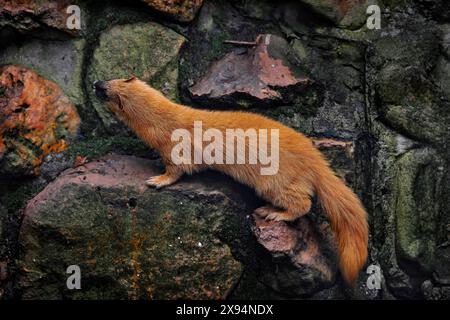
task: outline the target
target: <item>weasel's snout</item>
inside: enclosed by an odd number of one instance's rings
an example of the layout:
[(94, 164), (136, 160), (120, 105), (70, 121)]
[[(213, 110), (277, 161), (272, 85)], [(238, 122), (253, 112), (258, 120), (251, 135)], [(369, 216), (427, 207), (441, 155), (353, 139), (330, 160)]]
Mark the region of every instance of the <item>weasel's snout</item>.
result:
[(107, 82), (105, 81), (95, 80), (93, 83), (93, 88), (96, 95), (100, 100), (108, 100), (107, 89)]

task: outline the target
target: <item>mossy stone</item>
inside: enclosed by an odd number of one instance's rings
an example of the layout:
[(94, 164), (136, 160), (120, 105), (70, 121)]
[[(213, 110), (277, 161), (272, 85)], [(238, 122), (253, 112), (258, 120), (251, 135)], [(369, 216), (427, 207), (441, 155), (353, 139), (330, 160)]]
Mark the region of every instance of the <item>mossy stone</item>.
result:
[[(128, 78), (132, 74), (161, 91), (169, 98), (176, 101), (178, 97), (178, 89), (177, 85), (178, 75), (178, 57), (179, 51), (186, 39), (172, 30), (152, 22), (114, 26), (100, 35), (98, 45), (93, 53), (92, 60), (87, 73), (86, 86), (90, 88), (94, 80), (108, 80), (120, 78)], [(97, 100), (93, 92), (89, 89), (89, 97), (90, 101), (108, 130), (115, 133), (119, 122), (102, 103)]]

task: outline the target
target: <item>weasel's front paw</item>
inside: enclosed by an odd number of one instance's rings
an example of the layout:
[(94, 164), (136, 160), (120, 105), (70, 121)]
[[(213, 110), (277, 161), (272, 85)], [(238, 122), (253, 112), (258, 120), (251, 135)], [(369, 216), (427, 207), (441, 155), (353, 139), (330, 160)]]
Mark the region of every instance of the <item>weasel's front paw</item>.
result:
[(157, 189), (159, 189), (165, 186), (167, 186), (173, 183), (174, 181), (171, 177), (164, 175), (158, 175), (160, 176), (156, 176), (152, 177), (145, 181), (145, 184), (148, 186), (153, 187)]

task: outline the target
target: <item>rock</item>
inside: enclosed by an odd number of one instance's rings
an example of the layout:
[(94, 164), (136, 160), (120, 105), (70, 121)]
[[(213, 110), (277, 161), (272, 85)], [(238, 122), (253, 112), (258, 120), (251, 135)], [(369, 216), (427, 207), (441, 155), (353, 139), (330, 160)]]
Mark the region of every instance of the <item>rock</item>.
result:
[(181, 0), (177, 1), (157, 0), (140, 0), (145, 3), (150, 7), (176, 20), (183, 22), (189, 22), (193, 20), (203, 3), (203, 0)]
[[(379, 260), (390, 292), (399, 298), (420, 298), (420, 286), (425, 278), (444, 269), (448, 269), (448, 258), (437, 249), (442, 243), (443, 234), (446, 218), (446, 212), (445, 205), (448, 201), (446, 182), (448, 178), (445, 168), (445, 159), (434, 150), (402, 136), (392, 131), (379, 123), (373, 123), (374, 135), (379, 138), (373, 149), (377, 151), (374, 157), (374, 164), (371, 174), (373, 182), (372, 196), (373, 206), (371, 217), (373, 246), (380, 249)], [(448, 272), (441, 273), (445, 277)]]
[(447, 100), (450, 100), (450, 24), (445, 24), (447, 25), (441, 26), (442, 35), (442, 39), (440, 43), (440, 46), (442, 54), (438, 57), (436, 68), (435, 66), (434, 74), (439, 85)]
[(376, 0), (311, 0), (302, 0), (300, 1), (306, 4), (314, 11), (324, 16), (336, 24), (344, 28), (355, 29), (362, 26), (367, 20), (366, 11), (367, 7), (372, 4), (377, 4)]
[[(0, 202), (0, 260), (3, 260), (3, 257), (7, 248), (6, 246), (5, 233), (4, 229), (7, 221), (8, 216), (8, 212), (6, 208)], [(0, 283), (0, 287), (1, 289), (1, 285)]]
[(8, 211), (5, 209), (0, 202), (0, 299), (3, 300), (4, 298), (4, 287), (6, 286), (6, 282), (8, 278), (8, 264), (6, 256), (6, 253), (8, 249), (8, 242), (6, 239), (6, 227), (8, 216)]
[[(406, 25), (404, 31), (400, 32), (396, 29), (388, 31), (376, 41), (370, 51), (370, 68), (374, 68), (374, 79), (373, 84), (375, 92), (375, 101), (380, 120), (399, 131), (403, 132), (417, 140), (435, 144), (441, 144), (446, 142), (448, 134), (449, 104), (443, 97), (443, 93), (434, 80), (430, 80), (432, 71), (436, 66), (439, 56), (439, 30), (432, 24), (427, 24), (417, 19)], [(446, 73), (444, 68), (437, 75), (441, 72)]]
[[(13, 256), (15, 251), (16, 237), (12, 236), (13, 234), (17, 236), (17, 233), (14, 234), (15, 228), (18, 224), (18, 223), (14, 225), (15, 221), (14, 215), (10, 213), (6, 207), (6, 203), (2, 203), (3, 197), (1, 197), (0, 202), (0, 300), (7, 300), (11, 295), (11, 280), (14, 276), (14, 272), (12, 267), (14, 264), (14, 260)], [(0, 181), (0, 189), (1, 187), (2, 180)], [(3, 189), (0, 193), (3, 196)]]
[(412, 3), (395, 1), (391, 0), (385, 0), (383, 1), (389, 3), (394, 2), (398, 6), (402, 6), (404, 10), (410, 8), (411, 4), (416, 5), (418, 10), (425, 16), (430, 18), (436, 21), (442, 22), (446, 22), (450, 21), (450, 3), (445, 0), (421, 0), (413, 1)]
[(441, 26), (440, 27), (442, 33), (442, 37), (440, 45), (441, 45), (442, 50), (442, 54), (445, 58), (450, 59), (450, 24), (446, 24)]
[[(241, 263), (235, 260), (225, 239), (231, 239), (239, 234), (239, 214), (244, 211), (242, 204), (242, 196), (224, 183), (211, 180), (202, 183), (185, 181), (160, 191), (147, 188), (143, 183), (148, 177), (158, 173), (153, 161), (127, 156), (109, 156), (77, 168), (68, 170), (30, 201), (25, 211), (20, 234), (20, 289), (25, 299), (42, 298), (73, 298), (94, 299), (98, 298), (165, 299), (187, 298), (192, 299), (211, 299), (224, 298), (238, 280), (242, 271)], [(66, 268), (70, 265), (80, 265), (82, 290), (69, 291), (66, 287)]]
[(309, 298), (307, 299), (312, 300), (344, 300), (345, 296), (341, 286), (337, 285), (333, 286), (334, 287), (324, 289), (313, 295)]
[(189, 39), (181, 53), (182, 57), (180, 61), (180, 79), (179, 83), (182, 99), (191, 102), (190, 88), (204, 77), (213, 63), (222, 58), (231, 51), (231, 46), (223, 43), (224, 40), (239, 40), (254, 41), (261, 32), (260, 26), (245, 18), (236, 8), (237, 3), (234, 1), (206, 1), (202, 7), (197, 18), (192, 23), (188, 31), (187, 36)]
[(0, 0), (0, 29), (8, 27), (12, 28), (21, 33), (29, 33), (34, 32), (44, 26), (49, 30), (53, 29), (57, 29), (70, 34), (78, 34), (80, 30), (74, 29), (69, 29), (67, 26), (67, 21), (68, 15), (66, 11), (68, 6), (75, 4), (74, 1), (63, 0), (61, 1), (52, 0), (38, 1), (34, 0), (16, 1)]
[[(439, 54), (439, 44), (441, 40), (439, 36), (440, 32), (436, 25), (431, 23), (428, 24), (419, 17), (415, 20), (411, 19), (397, 23), (402, 23), (402, 25), (388, 24), (386, 29), (374, 42), (370, 48), (370, 64), (376, 68), (381, 69), (390, 64), (394, 63), (405, 68), (409, 66), (428, 71), (432, 69)], [(398, 17), (394, 15), (393, 19)], [(411, 53), (413, 49), (414, 54)]]
[(352, 185), (354, 181), (355, 160), (354, 153), (354, 143), (351, 141), (341, 141), (332, 139), (316, 138), (312, 138), (313, 143), (315, 147), (319, 149), (325, 156), (330, 163), (332, 168), (338, 176), (345, 180), (348, 185)]
[(7, 210), (6, 209), (2, 204), (1, 202), (0, 205), (0, 240), (2, 236), (2, 222), (4, 218), (5, 218), (7, 214)]
[[(162, 91), (166, 96), (173, 100), (178, 100), (177, 80), (178, 76), (178, 57), (180, 49), (185, 41), (184, 37), (167, 28), (153, 22), (151, 23), (141, 23), (115, 26), (101, 34), (98, 46), (93, 53), (92, 60), (88, 70), (86, 87), (91, 88), (94, 80), (108, 80), (118, 78), (127, 78), (132, 74), (149, 83), (157, 89)], [(89, 97), (91, 102), (107, 129), (112, 133), (117, 133), (116, 128), (123, 128), (115, 116), (111, 114), (103, 104), (98, 101), (93, 92), (89, 89)]]
[(417, 297), (417, 291), (410, 278), (407, 274), (397, 267), (394, 267), (387, 269), (386, 273), (388, 290), (393, 293), (395, 297), (400, 298), (406, 299), (414, 297)]
[(440, 227), (437, 223), (439, 216), (439, 208), (436, 204), (442, 189), (446, 183), (443, 178), (444, 163), (434, 151), (429, 149), (417, 149), (408, 152), (398, 159), (395, 174), (394, 187), (396, 226), (396, 245), (398, 258), (404, 265), (408, 265), (410, 269), (418, 268), (429, 272), (436, 258), (436, 249), (438, 245), (438, 231)]
[(446, 256), (438, 249), (445, 237), (444, 227), (448, 222), (448, 195), (446, 184), (448, 177), (448, 156), (444, 150), (448, 148), (449, 105), (445, 95), (446, 73), (446, 32), (441, 33), (435, 22), (421, 16), (412, 6), (408, 13), (399, 8), (387, 15), (383, 30), (367, 51), (367, 82), (372, 93), (369, 105), (371, 109), (371, 133), (375, 139), (368, 157), (372, 163), (369, 175), (372, 187), (368, 191), (372, 204), (371, 218), (373, 246), (381, 251), (378, 258), (385, 277), (388, 291), (398, 298), (423, 298), (421, 284), (433, 274), (440, 273), (443, 263), (448, 267)]
[(4, 261), (0, 261), (0, 299), (4, 299), (5, 290), (3, 289), (4, 285), (3, 283), (7, 278), (8, 277), (7, 270), (7, 263)]
[(288, 103), (293, 101), (296, 94), (308, 84), (310, 80), (300, 68), (289, 61), (289, 45), (283, 38), (273, 35), (268, 34), (258, 36), (255, 47), (243, 52), (236, 50), (228, 54), (222, 59), (213, 63), (205, 76), (189, 90), (194, 100), (215, 104), (248, 106), (249, 105), (268, 105)]
[[(162, 171), (155, 161), (129, 156), (111, 155), (73, 169), (68, 169), (29, 202), (24, 212), (24, 219), (20, 230), (18, 267), (21, 271), (16, 287), (26, 299), (42, 298), (99, 299), (122, 298), (141, 299), (226, 298), (237, 285), (240, 289), (233, 292), (233, 298), (281, 296), (292, 297), (315, 293), (333, 285), (336, 272), (336, 263), (328, 224), (318, 215), (314, 215), (314, 222), (304, 218), (295, 223), (267, 222), (257, 219), (253, 225), (248, 215), (259, 205), (252, 191), (237, 184), (224, 176), (204, 173), (184, 179), (172, 186), (159, 190), (149, 189), (144, 184), (145, 179)], [(70, 291), (66, 287), (66, 267), (77, 264), (81, 269), (81, 290)]]
[(233, 6), (239, 10), (243, 16), (249, 17), (255, 19), (270, 21), (273, 17), (274, 10), (279, 6), (275, 5), (270, 1), (247, 0), (245, 1), (233, 1)]
[(0, 174), (38, 174), (43, 157), (52, 152), (59, 152), (65, 149), (72, 138), (76, 136), (80, 121), (75, 107), (70, 103), (68, 98), (55, 83), (45, 79), (28, 69), (10, 65), (0, 68)]
[[(364, 115), (365, 109), (364, 94), (364, 49), (359, 42), (347, 42), (325, 37), (302, 36), (292, 41), (291, 46), (297, 58), (309, 71), (317, 85), (307, 90), (305, 94), (311, 95), (315, 92), (316, 99), (312, 99), (307, 113), (303, 114), (302, 117), (282, 116), (280, 120), (310, 135), (336, 139), (355, 140), (364, 129)], [(295, 122), (302, 124), (296, 127)], [(298, 117), (302, 120), (300, 123)]]
[[(405, 69), (397, 65), (390, 65), (380, 71), (375, 88), (378, 99), (378, 110), (381, 118), (393, 127), (408, 134), (418, 140), (436, 143), (441, 143), (445, 142), (449, 126), (444, 113), (449, 104), (447, 102), (439, 100), (438, 88), (430, 81), (425, 76), (420, 70), (412, 68)], [(397, 90), (401, 89), (401, 93)]]
[(82, 86), (82, 76), (83, 54), (85, 47), (85, 40), (81, 39), (62, 40), (38, 40), (34, 39), (18, 44), (12, 44), (0, 51), (0, 59), (3, 64), (8, 64), (19, 65), (31, 69), (39, 74), (43, 77), (56, 83), (69, 98), (72, 103), (76, 105), (80, 110), (84, 105), (84, 96)]
[(330, 256), (330, 242), (327, 242), (325, 234), (331, 234), (330, 227), (324, 224), (319, 227), (319, 232), (311, 225), (311, 221), (307, 217), (301, 218), (291, 224), (283, 222), (267, 221), (254, 216), (255, 220), (253, 231), (258, 241), (262, 246), (270, 255), (275, 265), (275, 269), (264, 272), (261, 281), (275, 290), (289, 296), (297, 296), (314, 293), (322, 289), (329, 287), (333, 284), (337, 268), (336, 260), (333, 259), (333, 255)]
[(430, 280), (426, 280), (421, 286), (424, 298), (427, 300), (449, 300), (450, 298), (450, 286), (446, 286), (442, 287), (438, 286), (434, 286), (432, 282)]
[[(435, 75), (439, 85), (447, 100), (450, 100), (450, 59), (443, 56), (441, 56), (437, 62), (437, 66), (435, 71)], [(450, 46), (448, 50), (450, 51)]]
[[(448, 267), (450, 264), (450, 224), (446, 224), (445, 240), (438, 245), (435, 253), (435, 257), (433, 263), (433, 275), (434, 281), (438, 284), (444, 286), (448, 286), (450, 289), (450, 270)], [(443, 240), (438, 238), (439, 240), (441, 241)]]

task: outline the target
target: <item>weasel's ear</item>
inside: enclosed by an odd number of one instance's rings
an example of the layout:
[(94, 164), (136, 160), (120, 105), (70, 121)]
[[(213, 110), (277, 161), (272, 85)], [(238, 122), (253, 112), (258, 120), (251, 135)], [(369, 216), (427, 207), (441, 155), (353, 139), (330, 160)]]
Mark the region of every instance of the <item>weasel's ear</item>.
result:
[(120, 95), (118, 95), (118, 103), (119, 107), (123, 112), (124, 107), (123, 106), (122, 97), (121, 99)]
[(126, 82), (130, 82), (136, 79), (137, 79), (135, 75), (131, 75), (130, 78), (124, 81), (124, 82), (128, 83)]

